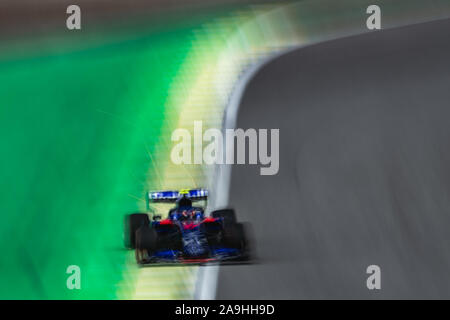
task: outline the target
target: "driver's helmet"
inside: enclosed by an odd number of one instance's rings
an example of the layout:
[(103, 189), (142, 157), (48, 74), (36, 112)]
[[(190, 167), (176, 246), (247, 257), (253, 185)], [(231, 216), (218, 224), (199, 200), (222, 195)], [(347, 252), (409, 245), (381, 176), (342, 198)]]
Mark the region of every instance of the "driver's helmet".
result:
[(177, 199), (176, 203), (176, 207), (179, 211), (186, 210), (190, 210), (192, 207), (192, 202), (187, 196), (183, 195), (183, 196), (178, 199)]

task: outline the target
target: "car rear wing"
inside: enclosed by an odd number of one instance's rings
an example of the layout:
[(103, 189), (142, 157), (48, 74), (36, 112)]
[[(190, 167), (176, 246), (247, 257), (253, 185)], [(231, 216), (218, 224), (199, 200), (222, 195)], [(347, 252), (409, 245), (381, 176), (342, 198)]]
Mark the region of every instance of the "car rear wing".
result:
[(208, 191), (205, 189), (182, 189), (178, 191), (153, 191), (147, 193), (147, 203), (175, 203), (180, 196), (185, 195), (193, 201), (207, 200), (208, 196)]

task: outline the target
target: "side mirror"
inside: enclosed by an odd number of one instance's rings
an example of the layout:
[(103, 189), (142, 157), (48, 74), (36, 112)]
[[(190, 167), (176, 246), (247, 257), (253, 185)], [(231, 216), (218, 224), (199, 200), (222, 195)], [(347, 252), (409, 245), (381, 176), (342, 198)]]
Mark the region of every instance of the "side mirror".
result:
[(161, 215), (154, 215), (152, 219), (155, 221), (160, 220), (161, 220)]

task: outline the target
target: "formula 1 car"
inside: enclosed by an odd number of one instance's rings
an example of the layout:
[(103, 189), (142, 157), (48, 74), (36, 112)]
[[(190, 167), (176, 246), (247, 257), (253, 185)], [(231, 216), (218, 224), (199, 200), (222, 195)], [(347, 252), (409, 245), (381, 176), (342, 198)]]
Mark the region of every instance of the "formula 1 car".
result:
[(204, 207), (191, 205), (194, 202), (207, 201), (208, 191), (204, 189), (185, 189), (178, 191), (170, 191), (148, 192), (146, 197), (148, 210), (152, 203), (174, 203), (174, 207), (170, 209), (166, 218), (162, 220), (160, 215), (153, 215), (151, 222), (148, 213), (137, 213), (125, 216), (125, 247), (135, 250), (137, 264), (171, 264), (175, 263), (194, 264), (202, 264), (214, 262), (247, 261), (249, 257), (249, 247), (244, 224), (237, 222), (234, 210), (230, 209), (214, 210), (209, 216), (205, 216)]

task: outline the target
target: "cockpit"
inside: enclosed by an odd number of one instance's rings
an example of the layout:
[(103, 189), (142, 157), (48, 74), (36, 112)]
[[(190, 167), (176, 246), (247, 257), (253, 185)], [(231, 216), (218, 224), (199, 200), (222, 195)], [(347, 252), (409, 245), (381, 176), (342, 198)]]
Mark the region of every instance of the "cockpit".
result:
[(180, 221), (191, 220), (200, 220), (204, 219), (204, 212), (203, 208), (199, 207), (192, 207), (192, 201), (187, 196), (183, 195), (176, 201), (176, 206), (170, 210), (168, 218), (172, 220)]

